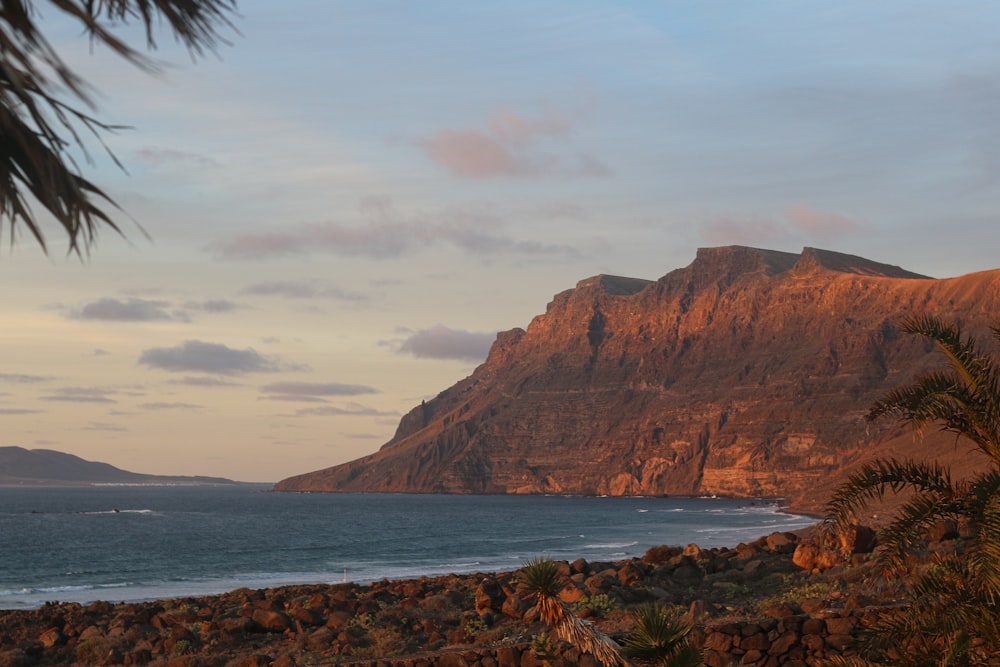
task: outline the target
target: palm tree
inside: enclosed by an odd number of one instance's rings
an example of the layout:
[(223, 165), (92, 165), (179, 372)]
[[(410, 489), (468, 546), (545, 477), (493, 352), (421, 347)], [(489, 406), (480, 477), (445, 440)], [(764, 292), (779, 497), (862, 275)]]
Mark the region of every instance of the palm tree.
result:
[[(968, 442), (986, 456), (986, 469), (968, 480), (952, 480), (949, 469), (932, 462), (889, 459), (868, 463), (838, 490), (828, 508), (828, 521), (841, 529), (854, 521), (857, 510), (891, 492), (909, 491), (911, 495), (881, 535), (880, 555), (889, 574), (903, 572), (909, 556), (926, 535), (927, 529), (946, 518), (966, 524), (970, 533), (963, 555), (939, 556), (908, 583), (913, 598), (905, 608), (884, 617), (868, 634), (863, 655), (877, 662), (892, 656), (896, 664), (980, 665), (985, 660), (1000, 657), (1000, 367), (993, 357), (981, 351), (974, 337), (964, 337), (959, 326), (926, 316), (907, 319), (900, 326), (905, 332), (923, 336), (934, 342), (950, 361), (950, 368), (931, 371), (915, 379), (911, 384), (890, 391), (869, 410), (869, 421), (889, 416), (914, 426), (919, 433), (932, 424)], [(993, 327), (992, 336), (1000, 343), (1000, 327)]]
[(683, 620), (679, 615), (660, 604), (649, 604), (638, 607), (634, 612), (636, 624), (634, 629), (624, 641), (624, 654), (637, 663), (657, 667), (698, 667), (703, 664), (702, 653), (688, 641), (691, 625)]
[(593, 655), (596, 660), (607, 667), (630, 664), (622, 655), (620, 647), (614, 640), (599, 631), (589, 622), (579, 617), (557, 596), (567, 582), (557, 563), (550, 559), (540, 557), (532, 559), (525, 563), (519, 573), (519, 590), (526, 595), (534, 598), (540, 619), (548, 625), (558, 638), (578, 648), (581, 652)]
[[(89, 161), (89, 154), (82, 135), (91, 134), (100, 142), (101, 134), (118, 129), (94, 118), (90, 113), (63, 100), (73, 99), (86, 110), (95, 108), (87, 85), (60, 57), (39, 29), (37, 0), (0, 0), (0, 231), (6, 221), (12, 243), (21, 223), (46, 252), (46, 241), (32, 204), (39, 204), (52, 215), (68, 236), (69, 251), (80, 254), (91, 246), (101, 227), (122, 233), (108, 212), (119, 207), (102, 189), (81, 175), (72, 153), (79, 150)], [(166, 24), (173, 36), (198, 57), (221, 41), (219, 27), (230, 27), (237, 0), (53, 0), (49, 8), (78, 24), (90, 39), (149, 72), (158, 70), (155, 62), (114, 35), (111, 27), (140, 22), (144, 30), (147, 48), (155, 50), (154, 25)]]

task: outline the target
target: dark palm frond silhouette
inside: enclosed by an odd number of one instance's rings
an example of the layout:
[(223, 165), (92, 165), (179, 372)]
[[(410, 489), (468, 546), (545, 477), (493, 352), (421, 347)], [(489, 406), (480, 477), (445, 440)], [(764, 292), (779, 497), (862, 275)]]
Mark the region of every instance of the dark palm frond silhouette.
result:
[[(103, 145), (101, 134), (118, 129), (93, 117), (94, 104), (88, 84), (63, 61), (40, 30), (38, 2), (33, 0), (0, 0), (0, 232), (4, 222), (12, 244), (22, 225), (47, 253), (47, 244), (35, 206), (45, 209), (66, 232), (69, 252), (81, 255), (92, 246), (101, 228), (122, 232), (110, 216), (117, 206), (106, 192), (82, 175), (73, 153), (77, 151), (90, 160), (85, 135)], [(116, 36), (110, 27), (139, 22), (144, 29), (147, 49), (156, 49), (155, 33), (161, 24), (196, 57), (223, 41), (219, 29), (231, 28), (236, 6), (235, 0), (51, 0), (46, 6), (77, 23), (89, 38), (143, 69), (157, 71), (157, 63)]]
[[(890, 391), (869, 410), (868, 420), (891, 417), (913, 426), (918, 433), (934, 425), (978, 449), (986, 458), (986, 468), (969, 480), (953, 481), (949, 470), (933, 462), (894, 459), (873, 461), (851, 476), (828, 505), (828, 520), (840, 529), (852, 523), (858, 510), (888, 493), (908, 492), (912, 494), (880, 536), (880, 554), (888, 574), (904, 575), (910, 554), (940, 520), (953, 520), (968, 528), (965, 553), (938, 556), (917, 574), (907, 578), (912, 600), (903, 608), (885, 616), (866, 633), (862, 654), (874, 664), (889, 661), (893, 664), (932, 665), (970, 665), (1000, 659), (1000, 367), (994, 357), (983, 352), (974, 338), (964, 336), (959, 326), (928, 316), (907, 319), (900, 327), (906, 332), (932, 340), (948, 359), (949, 367), (920, 375), (910, 384)], [(993, 337), (1000, 343), (1000, 328), (992, 328)], [(856, 664), (845, 659), (834, 664)]]

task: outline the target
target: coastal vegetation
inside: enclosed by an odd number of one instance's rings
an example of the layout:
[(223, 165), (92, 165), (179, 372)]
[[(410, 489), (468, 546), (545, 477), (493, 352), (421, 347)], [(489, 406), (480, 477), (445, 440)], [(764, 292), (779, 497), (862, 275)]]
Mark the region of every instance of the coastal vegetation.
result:
[[(1000, 660), (1000, 366), (995, 358), (981, 349), (974, 337), (964, 335), (959, 325), (928, 316), (910, 318), (902, 323), (902, 331), (930, 339), (947, 357), (950, 367), (925, 373), (906, 386), (890, 391), (869, 410), (869, 421), (891, 416), (914, 427), (918, 435), (931, 426), (955, 434), (957, 445), (976, 448), (989, 464), (970, 479), (954, 480), (949, 469), (931, 461), (879, 459), (864, 466), (841, 487), (830, 503), (830, 521), (841, 530), (853, 525), (857, 510), (889, 493), (909, 495), (880, 536), (879, 562), (886, 576), (899, 577), (908, 585), (909, 603), (883, 615), (867, 629), (859, 658), (839, 658), (836, 664), (973, 665)], [(915, 554), (922, 548), (929, 530), (943, 523), (964, 535), (962, 551), (935, 555), (929, 565), (912, 574)], [(1000, 328), (993, 327), (992, 336), (1000, 343)]]

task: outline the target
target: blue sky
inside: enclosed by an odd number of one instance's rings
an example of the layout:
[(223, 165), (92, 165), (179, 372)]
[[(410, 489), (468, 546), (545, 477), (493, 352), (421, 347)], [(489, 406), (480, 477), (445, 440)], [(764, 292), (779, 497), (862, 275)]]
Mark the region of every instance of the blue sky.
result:
[(941, 278), (998, 267), (1000, 188), (1000, 7), (992, 2), (405, 2), (261, 1), (242, 1), (231, 44), (195, 63), (164, 34), (156, 55), (165, 68), (154, 77), (102, 52), (50, 16), (51, 36), (63, 57), (95, 86), (99, 118), (130, 127), (105, 139), (128, 170), (124, 174), (92, 143), (93, 164), (83, 168), (122, 204), (125, 240), (105, 232), (87, 262), (62, 257), (58, 233), (50, 226), (48, 258), (25, 236), (0, 254), (0, 270), (11, 289), (3, 311), (0, 405), (6, 444), (59, 449), (142, 472), (218, 475), (265, 482), (355, 458), (389, 440), (402, 413), (473, 371), (497, 331), (527, 325), (554, 295), (590, 275), (608, 273), (655, 279), (692, 261), (697, 247), (740, 244), (797, 252), (806, 245), (848, 252)]

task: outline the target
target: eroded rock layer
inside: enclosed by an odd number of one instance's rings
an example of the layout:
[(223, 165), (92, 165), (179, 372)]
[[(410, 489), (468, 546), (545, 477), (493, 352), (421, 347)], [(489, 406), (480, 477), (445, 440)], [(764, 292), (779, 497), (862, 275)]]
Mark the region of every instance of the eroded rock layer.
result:
[(702, 248), (693, 263), (654, 282), (604, 275), (590, 278), (559, 294), (527, 328), (500, 332), (487, 360), (472, 375), (404, 415), (392, 440), (371, 456), (281, 481), (275, 490), (289, 491), (609, 494), (613, 495), (706, 494), (801, 496), (884, 439), (898, 434), (890, 424), (867, 425), (863, 417), (871, 403), (887, 390), (944, 361), (931, 344), (897, 332), (894, 324), (907, 315), (930, 314), (961, 321), (968, 331), (983, 332), (1000, 317), (1000, 270), (947, 279), (933, 279), (858, 257), (807, 247), (800, 255), (742, 247)]

